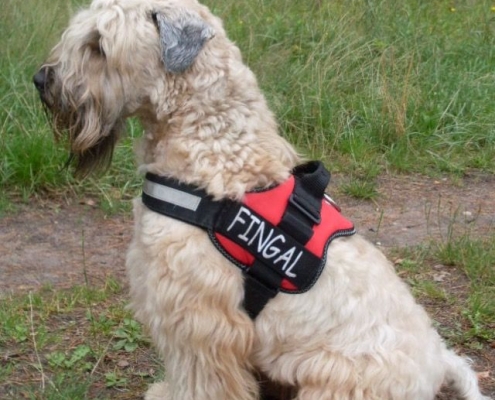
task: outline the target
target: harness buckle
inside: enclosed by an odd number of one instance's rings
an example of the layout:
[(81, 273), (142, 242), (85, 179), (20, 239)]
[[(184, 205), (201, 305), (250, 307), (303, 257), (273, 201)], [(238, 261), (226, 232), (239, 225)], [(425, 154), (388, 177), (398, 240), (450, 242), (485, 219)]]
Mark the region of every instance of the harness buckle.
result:
[(315, 210), (308, 206), (308, 204), (306, 203), (297, 196), (294, 191), (289, 198), (289, 204), (293, 205), (299, 211), (311, 221), (317, 225), (321, 223), (321, 216), (319, 210)]

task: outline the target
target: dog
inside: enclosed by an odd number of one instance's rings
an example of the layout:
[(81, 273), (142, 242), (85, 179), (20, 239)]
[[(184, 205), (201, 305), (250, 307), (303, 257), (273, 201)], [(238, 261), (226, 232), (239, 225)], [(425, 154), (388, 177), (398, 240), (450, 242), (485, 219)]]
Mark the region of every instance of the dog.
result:
[[(328, 247), (323, 268), (310, 289), (298, 294), (280, 292), (266, 302), (255, 318), (247, 313), (243, 303), (247, 274), (215, 247), (208, 230), (152, 210), (141, 198), (134, 201), (135, 231), (126, 262), (130, 283), (131, 307), (137, 319), (147, 328), (165, 364), (165, 381), (153, 384), (144, 397), (149, 400), (254, 400), (260, 398), (259, 372), (274, 382), (292, 388), (296, 400), (432, 400), (443, 384), (452, 386), (461, 400), (488, 400), (479, 391), (476, 375), (465, 360), (446, 347), (423, 308), (416, 303), (406, 285), (397, 276), (392, 265), (378, 249), (356, 233), (335, 238)], [(239, 49), (227, 38), (220, 19), (195, 0), (94, 0), (89, 7), (77, 13), (33, 81), (51, 118), (56, 137), (67, 136), (75, 173), (82, 177), (111, 163), (113, 150), (129, 117), (137, 117), (146, 131), (137, 152), (140, 171), (199, 189), (214, 202), (238, 204), (249, 194), (284, 185), (301, 162), (299, 155), (278, 132), (277, 124), (250, 69), (243, 63)], [(247, 221), (249, 210), (236, 216), (238, 223)], [(294, 251), (284, 253), (287, 263)]]

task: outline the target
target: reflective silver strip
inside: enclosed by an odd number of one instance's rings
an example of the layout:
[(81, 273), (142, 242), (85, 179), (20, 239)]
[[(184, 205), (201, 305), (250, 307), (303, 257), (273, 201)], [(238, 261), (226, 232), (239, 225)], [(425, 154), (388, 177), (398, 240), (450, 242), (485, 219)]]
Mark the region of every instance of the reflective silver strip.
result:
[(201, 201), (201, 197), (169, 187), (147, 180), (145, 180), (143, 190), (149, 196), (165, 202), (185, 208), (192, 211), (196, 211)]
[(341, 212), (341, 209), (335, 201), (326, 193), (324, 193), (324, 199), (331, 205), (339, 212)]

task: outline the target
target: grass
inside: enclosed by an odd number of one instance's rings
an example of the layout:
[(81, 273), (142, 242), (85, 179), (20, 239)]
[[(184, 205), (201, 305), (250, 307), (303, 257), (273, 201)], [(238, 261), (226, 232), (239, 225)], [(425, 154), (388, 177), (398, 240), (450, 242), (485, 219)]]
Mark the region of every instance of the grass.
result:
[(369, 200), (373, 200), (378, 196), (378, 192), (374, 181), (363, 180), (359, 179), (354, 179), (349, 182), (342, 184), (341, 187), (342, 192), (353, 197), (361, 199)]
[(463, 315), (468, 318), (470, 327), (462, 334), (470, 338), (475, 338), (495, 343), (495, 249), (493, 245), (494, 238), (490, 237), (483, 240), (475, 239), (467, 236), (450, 240), (438, 246), (435, 254), (442, 264), (459, 268), (463, 272), (470, 283), (470, 287), (466, 307), (463, 311)]
[(335, 169), (354, 170), (364, 164), (402, 172), (436, 173), (440, 172), (461, 173), (470, 168), (481, 168), (493, 171), (494, 140), (493, 117), (488, 100), (493, 86), (494, 48), (494, 20), (490, 2), (482, 1), (450, 11), (449, 2), (406, 1), (398, 5), (389, 0), (339, 2), (298, 2), (276, 1), (263, 4), (251, 1), (214, 4), (214, 8), (224, 17), (229, 32), (244, 51), (247, 61), (256, 72), (265, 91), (281, 122), (283, 131), (294, 142), (317, 157), (326, 159)]
[[(359, 176), (363, 171), (374, 171), (371, 178), (384, 171), (403, 173), (417, 172), (434, 175), (447, 173), (461, 175), (473, 169), (495, 172), (495, 110), (489, 101), (495, 90), (495, 15), (491, 1), (480, 1), (454, 7), (451, 1), (422, 2), (418, 0), (408, 0), (398, 5), (390, 0), (308, 2), (240, 0), (236, 2), (205, 1), (224, 19), (229, 36), (238, 43), (248, 64), (253, 68), (268, 99), (280, 122), (282, 132), (302, 151), (313, 157), (325, 160), (332, 170)], [(24, 1), (6, 0), (1, 18), (0, 35), (6, 39), (0, 51), (0, 119), (1, 135), (0, 182), (7, 190), (0, 195), (0, 206), (5, 210), (11, 197), (26, 199), (40, 193), (92, 192), (98, 194), (107, 210), (120, 210), (123, 199), (133, 196), (139, 186), (132, 154), (132, 139), (141, 134), (139, 126), (133, 123), (129, 138), (120, 144), (112, 168), (107, 176), (82, 183), (74, 181), (64, 165), (68, 155), (62, 146), (55, 146), (31, 81), (33, 74), (59, 36), (70, 15), (83, 1)], [(356, 191), (368, 197), (374, 188), (361, 185)]]
[(429, 310), (440, 323), (439, 329), (443, 337), (447, 339), (451, 345), (458, 345), (477, 350), (485, 349), (495, 342), (495, 268), (495, 249), (493, 245), (495, 238), (495, 233), (484, 238), (475, 238), (469, 232), (450, 236), (444, 240), (435, 241), (415, 247), (399, 249), (395, 255), (397, 271), (410, 285), (414, 294)]
[(85, 399), (89, 398), (108, 399), (134, 399), (139, 397), (147, 385), (154, 380), (160, 367), (154, 354), (138, 323), (132, 319), (126, 310), (122, 287), (110, 277), (102, 287), (77, 286), (65, 291), (46, 288), (38, 293), (3, 298), (0, 304), (0, 352), (2, 359), (0, 366), (0, 398), (5, 399)]

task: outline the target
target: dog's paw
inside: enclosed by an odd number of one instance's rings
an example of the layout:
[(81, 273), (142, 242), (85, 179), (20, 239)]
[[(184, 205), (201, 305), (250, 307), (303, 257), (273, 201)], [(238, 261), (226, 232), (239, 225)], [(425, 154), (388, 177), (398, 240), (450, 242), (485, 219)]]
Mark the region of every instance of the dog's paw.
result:
[(168, 384), (165, 382), (157, 382), (159, 383), (154, 383), (148, 390), (145, 395), (144, 400), (167, 400), (169, 399), (168, 394)]

